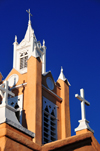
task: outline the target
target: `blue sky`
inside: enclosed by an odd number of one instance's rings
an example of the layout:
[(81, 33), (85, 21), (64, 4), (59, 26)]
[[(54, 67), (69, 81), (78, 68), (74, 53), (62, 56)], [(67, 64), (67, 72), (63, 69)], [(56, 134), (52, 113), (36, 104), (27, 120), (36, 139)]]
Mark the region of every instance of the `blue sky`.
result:
[(100, 137), (99, 139), (100, 129), (100, 1), (98, 0), (47, 0), (37, 0), (39, 1), (31, 0), (0, 0), (0, 69), (5, 79), (8, 74), (12, 68), (13, 62), (13, 44), (15, 35), (17, 35), (19, 43), (23, 39), (27, 28), (28, 22), (28, 15), (26, 9), (30, 9), (33, 16), (31, 19), (33, 28), (35, 32), (36, 37), (42, 44), (44, 38), (46, 42), (47, 52), (47, 71), (51, 70), (53, 76), (55, 81), (56, 81), (59, 75), (61, 66), (63, 66), (65, 76), (71, 84), (70, 91), (70, 101), (71, 123), (71, 127), (72, 135), (75, 135), (74, 129), (78, 126), (78, 122), (81, 118), (81, 112), (80, 101), (75, 98), (75, 94), (79, 92), (81, 88), (84, 88), (85, 93), (85, 97), (90, 103), (89, 107), (86, 106), (86, 119), (90, 121), (90, 127), (95, 131), (94, 135), (100, 144)]

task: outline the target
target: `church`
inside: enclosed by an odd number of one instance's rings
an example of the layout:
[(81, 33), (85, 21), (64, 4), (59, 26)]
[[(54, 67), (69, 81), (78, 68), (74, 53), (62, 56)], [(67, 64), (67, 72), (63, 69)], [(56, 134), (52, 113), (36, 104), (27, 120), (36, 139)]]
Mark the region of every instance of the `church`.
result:
[(13, 44), (13, 68), (5, 79), (3, 81), (3, 73), (0, 73), (0, 134), (0, 150), (3, 151), (88, 151), (86, 150), (93, 151), (100, 151), (100, 145), (93, 135), (94, 131), (90, 128), (89, 123), (86, 119), (85, 110), (85, 104), (89, 106), (89, 102), (84, 98), (84, 89), (80, 89), (80, 95), (76, 94), (75, 97), (80, 100), (81, 106), (81, 114), (82, 118), (79, 122), (79, 126), (75, 129), (76, 135), (71, 136), (70, 108), (69, 103), (69, 88), (70, 84), (65, 75), (62, 66), (58, 78), (59, 79), (55, 82), (53, 77), (51, 71), (46, 71), (46, 47), (44, 39), (43, 42), (37, 41), (34, 31), (31, 24), (31, 18), (32, 14), (31, 14), (30, 9), (26, 11), (29, 15), (28, 26), (23, 40), (18, 44), (17, 40), (17, 36), (15, 36), (15, 40)]

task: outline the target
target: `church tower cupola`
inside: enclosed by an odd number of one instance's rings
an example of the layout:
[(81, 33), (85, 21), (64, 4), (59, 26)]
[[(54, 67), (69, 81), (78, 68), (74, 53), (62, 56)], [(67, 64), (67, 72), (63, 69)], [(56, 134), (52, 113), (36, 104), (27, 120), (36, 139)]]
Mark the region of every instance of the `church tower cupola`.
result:
[(37, 41), (37, 40), (31, 25), (31, 21), (30, 17), (33, 15), (30, 13), (30, 9), (25, 11), (29, 14), (29, 17), (28, 26), (26, 32), (26, 33), (23, 40), (18, 44), (17, 40), (17, 36), (15, 36), (15, 41), (13, 45), (14, 45), (14, 51), (13, 64), (13, 68), (14, 68), (19, 72), (22, 74), (26, 73), (27, 71), (27, 61), (31, 56), (36, 57), (34, 58), (40, 57), (42, 64), (42, 73), (45, 73), (46, 71), (46, 48), (44, 39), (43, 41), (43, 47), (40, 42), (41, 41)]

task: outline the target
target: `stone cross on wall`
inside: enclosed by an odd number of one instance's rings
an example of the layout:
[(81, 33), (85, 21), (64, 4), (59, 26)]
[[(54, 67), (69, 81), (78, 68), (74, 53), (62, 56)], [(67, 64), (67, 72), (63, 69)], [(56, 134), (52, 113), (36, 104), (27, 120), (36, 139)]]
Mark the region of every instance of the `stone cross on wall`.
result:
[(80, 89), (80, 96), (77, 94), (75, 94), (75, 97), (81, 101), (81, 112), (82, 120), (86, 119), (85, 110), (85, 104), (89, 106), (91, 104), (89, 102), (85, 100), (84, 95), (84, 89)]
[(1, 85), (0, 86), (0, 90), (3, 97), (3, 100), (2, 104), (8, 104), (8, 95), (13, 96), (15, 96), (15, 94), (10, 91), (9, 92), (8, 85), (8, 81), (6, 81)]
[(85, 109), (85, 104), (89, 106), (91, 104), (89, 102), (85, 100), (84, 95), (84, 89), (80, 89), (80, 95), (76, 94), (75, 93), (75, 97), (81, 101), (81, 113), (82, 119), (80, 120), (79, 121), (80, 124), (79, 125), (75, 130), (76, 132), (79, 131), (86, 129), (94, 133), (94, 132), (90, 127), (88, 123), (90, 122), (86, 120)]

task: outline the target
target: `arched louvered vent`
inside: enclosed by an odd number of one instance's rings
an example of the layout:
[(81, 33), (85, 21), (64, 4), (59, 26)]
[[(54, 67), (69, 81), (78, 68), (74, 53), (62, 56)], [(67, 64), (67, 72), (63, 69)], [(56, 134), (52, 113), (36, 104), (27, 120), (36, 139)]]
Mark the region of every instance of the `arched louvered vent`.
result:
[(21, 53), (20, 56), (20, 69), (26, 68), (27, 66), (28, 54), (27, 52), (23, 52), (25, 53)]
[(42, 134), (42, 140), (43, 144), (44, 144), (57, 140), (57, 106), (53, 103), (44, 97), (43, 98), (43, 113), (42, 117), (43, 117), (42, 123), (43, 121), (42, 125), (43, 129)]

